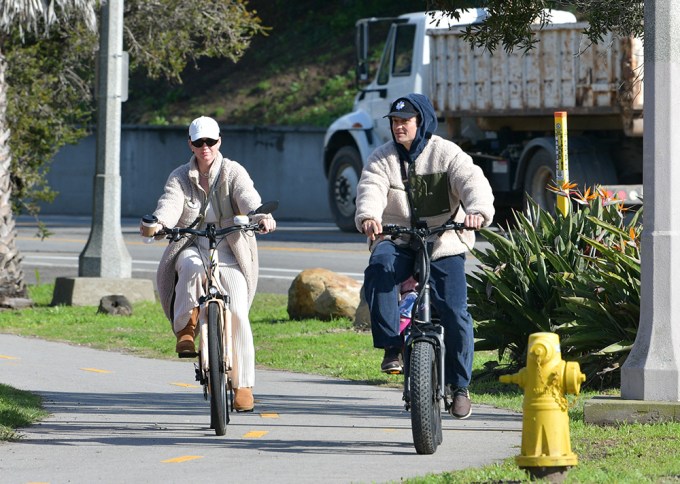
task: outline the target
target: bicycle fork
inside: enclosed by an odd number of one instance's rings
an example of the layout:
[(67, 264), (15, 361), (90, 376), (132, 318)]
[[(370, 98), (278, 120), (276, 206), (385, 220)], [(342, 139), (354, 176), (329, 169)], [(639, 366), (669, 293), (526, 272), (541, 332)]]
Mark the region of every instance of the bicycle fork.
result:
[(230, 373), (232, 369), (233, 348), (233, 344), (231, 328), (231, 313), (228, 308), (229, 297), (225, 295), (220, 297), (204, 297), (199, 300), (200, 307), (199, 320), (199, 361), (195, 364), (196, 380), (204, 386), (204, 393), (207, 400), (207, 376), (209, 371), (208, 352), (208, 322), (207, 318), (208, 310), (208, 306), (212, 303), (216, 303), (219, 309), (219, 320), (222, 325), (222, 348), (224, 348), (224, 354), (221, 360), (229, 382), (229, 388), (231, 388), (231, 380)]
[(417, 321), (415, 325), (415, 330), (413, 323), (406, 333), (403, 353), (404, 361), (404, 389), (402, 398), (405, 403), (405, 410), (409, 411), (411, 406), (410, 397), (411, 392), (410, 385), (410, 362), (413, 345), (418, 342), (424, 342), (433, 346), (438, 370), (437, 399), (439, 401), (443, 400), (447, 412), (451, 403), (447, 398), (445, 386), (445, 355), (444, 328), (440, 325), (431, 323), (426, 325), (422, 321)]

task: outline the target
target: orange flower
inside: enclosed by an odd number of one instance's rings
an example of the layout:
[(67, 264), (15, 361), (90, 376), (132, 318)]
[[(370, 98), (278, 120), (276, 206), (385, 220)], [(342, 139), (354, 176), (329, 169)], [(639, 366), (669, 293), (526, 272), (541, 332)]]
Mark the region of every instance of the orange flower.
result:
[(573, 192), (571, 190), (577, 186), (577, 184), (569, 181), (565, 181), (559, 185), (555, 184), (556, 185), (548, 185), (547, 189), (555, 193), (566, 197), (570, 197)]

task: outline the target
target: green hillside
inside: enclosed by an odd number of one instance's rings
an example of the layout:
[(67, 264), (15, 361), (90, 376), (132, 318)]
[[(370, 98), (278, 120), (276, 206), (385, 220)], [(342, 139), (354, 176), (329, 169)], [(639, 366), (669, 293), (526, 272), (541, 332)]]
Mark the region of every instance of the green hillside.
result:
[(268, 36), (256, 38), (241, 60), (236, 64), (224, 59), (206, 59), (184, 71), (182, 85), (175, 85), (162, 81), (150, 81), (139, 75), (130, 80), (130, 98), (123, 106), (124, 123), (185, 125), (198, 115), (210, 115), (227, 125), (304, 125), (327, 126), (332, 119), (351, 110), (354, 93), (354, 24), (358, 18), (372, 16), (391, 16), (425, 9), (426, 1), (384, 0), (363, 1), (359, 0), (250, 0), (249, 9), (257, 11), (263, 25), (270, 28)]

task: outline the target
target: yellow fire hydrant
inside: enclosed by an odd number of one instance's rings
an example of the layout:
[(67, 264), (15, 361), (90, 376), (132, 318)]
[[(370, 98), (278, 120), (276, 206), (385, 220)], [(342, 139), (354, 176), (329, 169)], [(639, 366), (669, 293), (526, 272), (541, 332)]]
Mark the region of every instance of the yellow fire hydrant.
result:
[(586, 378), (577, 362), (565, 362), (561, 357), (559, 337), (554, 333), (543, 332), (529, 335), (527, 365), (516, 374), (500, 376), (500, 383), (515, 383), (524, 389), (522, 442), (521, 447), (521, 455), (516, 456), (516, 462), (520, 468), (531, 470), (535, 468), (568, 467), (577, 465), (577, 455), (571, 451), (569, 426), (567, 394), (579, 395), (581, 384)]

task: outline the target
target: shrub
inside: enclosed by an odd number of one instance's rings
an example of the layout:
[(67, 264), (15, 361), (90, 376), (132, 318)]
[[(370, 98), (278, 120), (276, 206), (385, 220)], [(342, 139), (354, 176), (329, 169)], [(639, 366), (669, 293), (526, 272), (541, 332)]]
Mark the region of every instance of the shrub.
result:
[(491, 249), (484, 251), (474, 249), (473, 254), (480, 262), (479, 269), (468, 276), (470, 311), (476, 323), (476, 350), (495, 350), (503, 364), (493, 371), (514, 371), (525, 365), (528, 336), (536, 332), (555, 332), (560, 336), (563, 358), (579, 362), (588, 378), (587, 385), (596, 382), (609, 385), (618, 381), (618, 369), (629, 352), (636, 335), (639, 316), (640, 275), (639, 238), (642, 229), (641, 220), (642, 210), (630, 215), (622, 209), (621, 201), (610, 197), (602, 190), (573, 191), (571, 184), (552, 191), (568, 195), (573, 202), (566, 214), (551, 215), (530, 198), (525, 212), (513, 212), (514, 224), (497, 233), (485, 228), (480, 234), (491, 244)]

